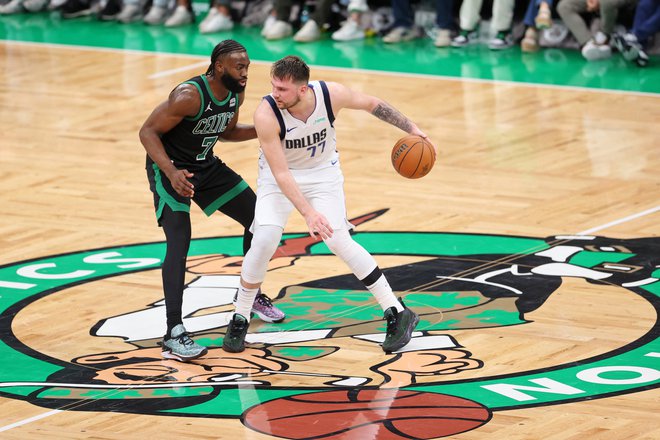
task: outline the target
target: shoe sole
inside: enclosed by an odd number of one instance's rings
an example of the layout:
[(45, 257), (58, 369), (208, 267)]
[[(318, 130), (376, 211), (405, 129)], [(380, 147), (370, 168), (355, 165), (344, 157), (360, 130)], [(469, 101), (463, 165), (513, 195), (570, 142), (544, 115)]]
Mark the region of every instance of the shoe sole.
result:
[(175, 360), (182, 362), (188, 362), (203, 356), (208, 353), (208, 349), (205, 349), (197, 355), (190, 357), (186, 357), (180, 356), (175, 354), (169, 350), (163, 350), (161, 353), (162, 357), (166, 359), (170, 359)]
[(277, 320), (275, 320), (271, 318), (266, 315), (256, 311), (254, 311), (254, 312), (262, 321), (270, 323), (280, 323), (284, 321), (285, 317), (283, 317)]
[(234, 349), (230, 347), (228, 347), (223, 344), (222, 349), (227, 352), (234, 353), (239, 353), (244, 351), (245, 350), (245, 346), (242, 347), (238, 349)]
[(387, 350), (383, 348), (384, 352), (389, 354), (399, 350), (409, 343), (411, 339), (414, 330), (419, 322), (419, 317), (416, 313), (411, 325), (409, 327), (406, 332), (406, 337), (398, 344), (392, 348), (388, 349)]

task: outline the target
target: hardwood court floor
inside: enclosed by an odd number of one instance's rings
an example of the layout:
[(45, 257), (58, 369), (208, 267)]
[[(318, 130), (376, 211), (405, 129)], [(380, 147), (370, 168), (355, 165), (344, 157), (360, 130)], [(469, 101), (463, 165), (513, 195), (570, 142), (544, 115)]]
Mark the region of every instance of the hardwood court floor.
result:
[[(290, 316), (280, 327), (253, 322), (254, 335), (276, 336), (239, 356), (227, 356), (218, 347), (230, 305), (217, 298), (230, 298), (240, 264), (239, 227), (218, 214), (209, 218), (192, 209), (194, 245), (191, 251), (187, 297), (203, 305), (188, 311), (201, 339), (212, 348), (208, 356), (191, 366), (160, 360), (157, 345), (162, 323), (157, 310), (161, 294), (158, 264), (163, 254), (162, 233), (156, 226), (137, 131), (152, 108), (165, 98), (175, 84), (205, 70), (205, 58), (6, 43), (0, 45), (3, 69), (0, 86), (0, 173), (4, 187), (0, 223), (0, 332), (3, 360), (0, 371), (0, 439), (68, 438), (218, 438), (229, 439), (316, 438), (335, 429), (355, 428), (335, 438), (372, 439), (396, 438), (519, 439), (651, 439), (660, 437), (658, 377), (659, 179), (659, 96), (403, 76), (313, 68), (313, 78), (344, 82), (359, 90), (382, 96), (419, 124), (437, 144), (440, 154), (434, 170), (422, 180), (404, 180), (391, 169), (389, 152), (401, 133), (364, 113), (343, 111), (336, 122), (350, 219), (380, 212), (359, 225), (355, 237), (373, 253), (409, 306), (424, 312), (414, 350), (386, 356), (368, 337), (383, 332), (377, 309), (336, 258), (304, 238), (305, 223), (294, 213), (287, 229), (288, 246), (272, 263), (264, 288)], [(255, 187), (258, 143), (218, 144), (215, 152)], [(260, 97), (269, 92), (268, 64), (253, 63), (240, 121), (248, 123)], [(382, 411), (369, 412), (329, 391), (358, 389), (355, 399), (381, 403)], [(325, 407), (309, 402), (299, 407), (284, 398), (314, 391)], [(406, 409), (395, 408), (410, 391), (420, 393)], [(341, 405), (341, 415), (331, 414), (330, 405)], [(381, 425), (364, 422), (376, 413)], [(472, 406), (455, 412), (442, 406)]]

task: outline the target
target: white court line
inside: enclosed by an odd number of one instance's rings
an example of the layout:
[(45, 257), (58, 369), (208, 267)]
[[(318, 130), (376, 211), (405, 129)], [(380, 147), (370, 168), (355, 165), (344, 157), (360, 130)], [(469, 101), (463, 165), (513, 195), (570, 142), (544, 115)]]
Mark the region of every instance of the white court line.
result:
[(653, 208), (613, 221), (578, 233), (575, 235), (588, 235), (594, 232), (604, 229), (633, 220), (637, 219), (644, 216), (655, 212), (660, 211), (660, 205)]
[(62, 412), (61, 410), (54, 410), (32, 417), (28, 418), (6, 426), (0, 427), (0, 432), (8, 431), (9, 430), (29, 423), (51, 416), (56, 414)]
[[(319, 65), (310, 65), (310, 67), (320, 69), (386, 76), (399, 76), (411, 78), (420, 78), (444, 81), (455, 81), (469, 83), (491, 84), (550, 89), (610, 94), (660, 98), (660, 93), (606, 89), (602, 89), (574, 86), (520, 82), (504, 80), (469, 78), (457, 76), (444, 76), (428, 74), (419, 74), (407, 72), (386, 71)], [(0, 44), (10, 45), (41, 46), (52, 48), (110, 52), (122, 54), (184, 57), (194, 59), (204, 58), (209, 62), (210, 56), (206, 56), (167, 52), (157, 52), (142, 50), (108, 48), (61, 44), (28, 42), (8, 40), (0, 40)], [(271, 65), (273, 61), (266, 61), (251, 59), (251, 64), (262, 64)], [(158, 71), (154, 75), (159, 75)]]
[(202, 62), (191, 64), (177, 68), (163, 71), (160, 71), (149, 76), (148, 79), (154, 79), (161, 78), (167, 76), (184, 71), (195, 69), (200, 67), (207, 66), (210, 61), (202, 61)]

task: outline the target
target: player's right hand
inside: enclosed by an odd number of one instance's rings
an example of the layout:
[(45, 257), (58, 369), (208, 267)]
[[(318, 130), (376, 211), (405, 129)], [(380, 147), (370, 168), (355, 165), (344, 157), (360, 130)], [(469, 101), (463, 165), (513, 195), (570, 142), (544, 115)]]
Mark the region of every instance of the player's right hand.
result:
[(179, 170), (177, 169), (168, 176), (169, 179), (172, 186), (178, 194), (184, 197), (194, 197), (194, 186), (188, 179), (195, 175), (185, 169)]

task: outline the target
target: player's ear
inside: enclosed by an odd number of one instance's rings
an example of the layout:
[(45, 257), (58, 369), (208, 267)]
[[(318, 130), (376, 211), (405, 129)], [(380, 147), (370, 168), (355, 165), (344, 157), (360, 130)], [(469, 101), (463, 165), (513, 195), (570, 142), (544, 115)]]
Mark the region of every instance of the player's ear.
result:
[(224, 68), (221, 60), (216, 60), (214, 67), (216, 71), (223, 75), (224, 72)]

